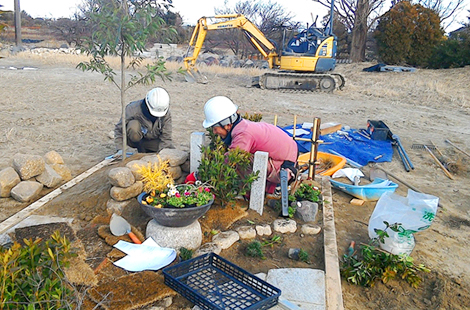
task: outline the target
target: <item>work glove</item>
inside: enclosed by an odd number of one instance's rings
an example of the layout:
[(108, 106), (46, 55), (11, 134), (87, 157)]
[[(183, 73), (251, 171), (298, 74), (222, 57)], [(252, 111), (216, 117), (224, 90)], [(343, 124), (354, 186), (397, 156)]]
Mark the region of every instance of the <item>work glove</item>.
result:
[[(115, 159), (122, 158), (122, 150), (119, 149), (115, 154), (111, 155), (106, 157), (105, 159)], [(126, 155), (126, 157), (129, 157), (135, 153), (131, 152), (127, 152)]]

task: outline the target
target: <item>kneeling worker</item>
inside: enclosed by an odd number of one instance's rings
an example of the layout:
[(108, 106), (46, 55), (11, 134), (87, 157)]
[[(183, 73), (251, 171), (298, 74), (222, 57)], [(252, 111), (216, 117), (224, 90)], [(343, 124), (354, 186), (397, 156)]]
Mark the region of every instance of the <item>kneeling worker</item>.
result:
[[(126, 121), (127, 145), (136, 149), (141, 153), (146, 153), (153, 152), (157, 153), (164, 148), (174, 148), (172, 141), (172, 120), (169, 108), (170, 99), (168, 93), (162, 88), (158, 87), (149, 91), (144, 99), (129, 103), (126, 107)], [(122, 124), (122, 116), (114, 130), (116, 150), (121, 150), (123, 145)]]
[(298, 149), (297, 144), (291, 137), (278, 127), (268, 123), (262, 122), (254, 122), (244, 119), (237, 113), (238, 107), (229, 98), (222, 96), (217, 96), (208, 100), (204, 107), (205, 119), (203, 123), (204, 128), (212, 128), (213, 133), (221, 137), (225, 144), (231, 149), (239, 148), (252, 154), (258, 151), (268, 152), (267, 181), (266, 192), (270, 194), (274, 192), (276, 185), (280, 183), (280, 171), (282, 167), (288, 169), (290, 179), (295, 177), (296, 171), (295, 167), (298, 155)]

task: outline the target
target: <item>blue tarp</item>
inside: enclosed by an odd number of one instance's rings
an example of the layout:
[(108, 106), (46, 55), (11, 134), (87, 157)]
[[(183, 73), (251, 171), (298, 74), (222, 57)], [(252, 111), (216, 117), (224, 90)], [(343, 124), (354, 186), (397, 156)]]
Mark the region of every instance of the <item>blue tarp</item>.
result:
[[(392, 140), (386, 140), (384, 141), (368, 139), (357, 133), (356, 129), (343, 130), (342, 131), (347, 132), (352, 141), (350, 141), (344, 136), (337, 133), (337, 132), (326, 135), (322, 135), (319, 139), (325, 142), (324, 144), (319, 144), (318, 151), (342, 156), (357, 163), (362, 166), (366, 165), (370, 162), (391, 162), (393, 153)], [(310, 152), (311, 148), (311, 143), (308, 141), (298, 141), (296, 140), (300, 153)], [(296, 137), (311, 139), (312, 135), (310, 130), (304, 134), (299, 134), (303, 125), (299, 124), (296, 127)], [(293, 127), (292, 125), (281, 128), (292, 137), (292, 133), (288, 133), (288, 130), (292, 131)], [(381, 155), (382, 155), (379, 159), (374, 159)]]

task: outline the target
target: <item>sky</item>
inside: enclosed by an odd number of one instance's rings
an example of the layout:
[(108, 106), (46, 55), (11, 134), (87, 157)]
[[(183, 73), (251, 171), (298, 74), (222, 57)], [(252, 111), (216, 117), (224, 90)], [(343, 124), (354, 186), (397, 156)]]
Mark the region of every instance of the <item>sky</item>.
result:
[[(82, 0), (20, 0), (20, 8), (33, 17), (59, 18), (60, 17), (71, 17)], [(223, 7), (224, 0), (173, 0), (174, 12), (179, 12), (182, 17), (185, 24), (194, 25), (201, 16), (214, 16), (214, 7)], [(292, 13), (295, 21), (312, 24), (312, 14), (314, 19), (318, 14), (320, 20), (329, 10), (318, 3), (311, 0), (270, 0), (277, 3)], [(13, 10), (14, 4), (14, 0), (0, 0), (0, 4), (3, 5), (3, 10)], [(466, 18), (469, 14), (467, 9), (470, 9), (470, 0), (464, 0), (466, 8), (458, 19), (466, 23)], [(460, 23), (455, 23), (446, 31), (451, 31), (460, 27)], [(238, 0), (228, 0), (229, 7), (233, 7)]]

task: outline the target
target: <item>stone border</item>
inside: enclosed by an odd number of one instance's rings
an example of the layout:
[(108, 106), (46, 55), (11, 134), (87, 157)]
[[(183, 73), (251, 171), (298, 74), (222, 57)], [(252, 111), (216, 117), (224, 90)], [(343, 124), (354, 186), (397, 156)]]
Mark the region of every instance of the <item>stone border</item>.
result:
[(323, 200), (323, 230), (324, 242), (325, 276), (326, 310), (344, 310), (342, 294), (341, 281), (339, 265), (339, 260), (336, 239), (336, 235), (334, 219), (334, 212), (331, 188), (328, 175), (321, 177), (321, 181)]
[(27, 207), (14, 214), (0, 223), (0, 234), (5, 232), (12, 227), (20, 222), (40, 208), (45, 204), (53, 199), (59, 195), (65, 190), (72, 187), (80, 182), (100, 169), (112, 163), (116, 158), (112, 158), (110, 159), (106, 159), (102, 161), (68, 182), (31, 204)]

